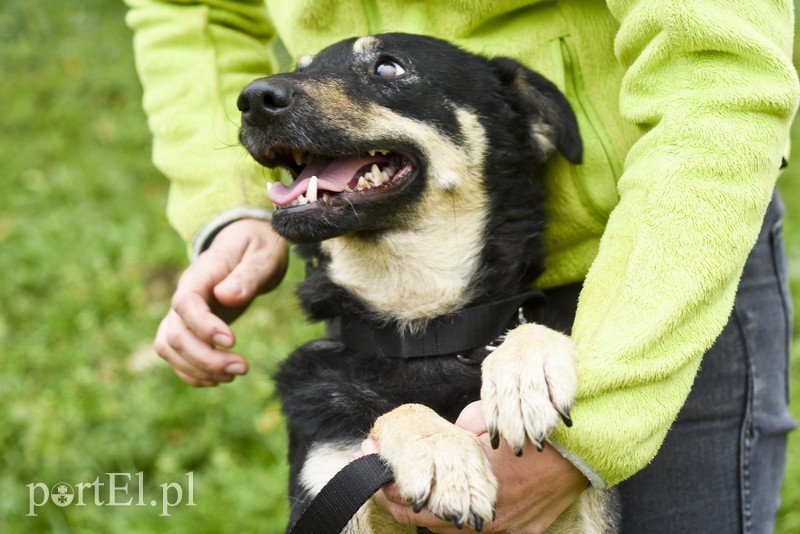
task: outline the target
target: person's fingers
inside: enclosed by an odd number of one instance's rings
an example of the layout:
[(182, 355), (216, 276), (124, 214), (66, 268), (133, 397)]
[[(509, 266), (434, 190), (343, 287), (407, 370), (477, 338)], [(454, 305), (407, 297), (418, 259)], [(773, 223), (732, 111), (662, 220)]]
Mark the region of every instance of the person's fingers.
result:
[(234, 346), (235, 340), (233, 332), (225, 321), (213, 313), (211, 307), (214, 297), (213, 292), (214, 286), (230, 272), (231, 267), (225, 259), (209, 251), (202, 255), (186, 269), (180, 279), (176, 290), (172, 298), (171, 307), (188, 329), (193, 332), (194, 336), (207, 343), (222, 346), (228, 348)]
[[(455, 531), (456, 528), (453, 523), (439, 518), (434, 515), (426, 508), (424, 508), (418, 512), (415, 512), (412, 507), (402, 496), (395, 483), (391, 483), (386, 485), (375, 494), (374, 498), (386, 508), (399, 524), (404, 525), (412, 525), (420, 527), (425, 527), (436, 532), (447, 532), (451, 528)], [(462, 533), (472, 531), (463, 527), (458, 531)]]
[[(177, 313), (171, 310), (159, 326), (154, 345), (157, 353), (171, 365), (176, 372), (186, 381), (194, 385), (206, 385), (199, 382), (229, 382), (237, 375), (247, 373), (247, 363), (240, 355), (216, 349), (194, 336), (193, 332), (186, 327)], [(186, 377), (193, 379), (188, 381)]]

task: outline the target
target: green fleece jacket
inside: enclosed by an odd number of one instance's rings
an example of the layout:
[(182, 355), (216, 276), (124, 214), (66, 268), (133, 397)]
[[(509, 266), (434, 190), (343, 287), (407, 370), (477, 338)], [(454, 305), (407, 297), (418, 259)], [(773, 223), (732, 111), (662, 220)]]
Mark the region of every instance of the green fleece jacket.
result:
[(551, 287), (586, 279), (572, 333), (578, 347), (579, 396), (573, 412), (576, 426), (555, 432), (553, 443), (599, 487), (617, 484), (652, 460), (691, 388), (700, 360), (726, 323), (746, 257), (754, 243), (771, 196), (798, 101), (798, 79), (792, 65), (793, 9), (791, 0), (663, 0), (503, 1), (291, 0), (126, 0), (131, 8), (127, 21), (135, 31), (135, 49), (154, 146), (154, 162), (172, 181), (168, 210), (172, 223), (187, 241), (201, 242), (218, 226), (241, 216), (268, 217), (269, 204), (264, 191), (265, 174), (238, 146), (236, 96), (250, 80), (291, 67), (292, 58), (314, 52), (342, 38), (394, 30), (443, 37), (473, 52), (514, 57), (556, 82), (575, 108), (585, 145), (585, 163), (574, 167), (558, 156), (548, 166), (544, 178), (549, 195), (548, 257), (540, 285)]

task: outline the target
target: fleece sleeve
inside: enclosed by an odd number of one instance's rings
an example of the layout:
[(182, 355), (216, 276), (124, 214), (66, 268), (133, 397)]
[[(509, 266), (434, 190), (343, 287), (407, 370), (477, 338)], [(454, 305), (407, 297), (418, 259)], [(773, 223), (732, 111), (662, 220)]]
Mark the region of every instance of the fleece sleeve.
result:
[(628, 153), (618, 187), (620, 202), (612, 213), (584, 285), (573, 330), (578, 349), (579, 392), (574, 411), (575, 427), (557, 431), (554, 445), (582, 469), (596, 486), (612, 486), (640, 470), (654, 457), (692, 386), (702, 355), (719, 335), (730, 313), (745, 260), (756, 239), (773, 190), (798, 100), (798, 79), (791, 62), (793, 11), (791, 0), (611, 0), (608, 6), (621, 25), (615, 40), (615, 54), (627, 69), (619, 99), (623, 117), (639, 126), (643, 134)]
[(235, 102), (241, 89), (254, 79), (275, 72), (275, 63), (270, 42), (274, 34), (262, 0), (125, 0), (130, 8), (126, 21), (134, 31), (134, 48), (138, 73), (144, 89), (144, 107), (153, 137), (153, 161), (171, 182), (167, 211), (170, 222), (187, 243), (196, 245), (213, 232), (214, 227), (244, 216), (269, 218), (269, 202), (263, 187), (266, 171), (258, 167), (238, 142), (239, 115)]

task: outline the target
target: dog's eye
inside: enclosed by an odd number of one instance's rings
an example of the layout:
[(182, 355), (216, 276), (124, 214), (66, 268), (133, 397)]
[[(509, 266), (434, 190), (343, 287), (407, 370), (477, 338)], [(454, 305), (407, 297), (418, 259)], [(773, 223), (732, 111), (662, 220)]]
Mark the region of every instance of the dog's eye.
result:
[(381, 77), (388, 78), (394, 78), (402, 75), (406, 73), (406, 71), (398, 62), (388, 59), (383, 59), (378, 62), (375, 67), (375, 74)]

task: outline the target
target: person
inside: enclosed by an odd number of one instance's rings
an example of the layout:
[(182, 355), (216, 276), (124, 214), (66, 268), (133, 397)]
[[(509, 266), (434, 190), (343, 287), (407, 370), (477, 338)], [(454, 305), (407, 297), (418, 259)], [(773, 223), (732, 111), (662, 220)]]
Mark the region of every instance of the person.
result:
[[(547, 261), (538, 284), (567, 319), (578, 348), (579, 393), (573, 412), (575, 426), (557, 430), (543, 454), (525, 452), (520, 458), (485, 445), (500, 483), (496, 521), (486, 527), (489, 532), (539, 532), (587, 486), (619, 488), (623, 532), (771, 532), (785, 463), (786, 437), (795, 424), (787, 410), (787, 359), (791, 320), (780, 224), (781, 203), (774, 190), (798, 101), (798, 78), (791, 61), (794, 13), (791, 0), (671, 0), (499, 1), (480, 0), (409, 2), (390, 0), (126, 0), (157, 166), (171, 179), (168, 213), (172, 224), (188, 243), (194, 258), (177, 285), (171, 308), (156, 333), (156, 350), (189, 385), (212, 386), (246, 373), (248, 362), (233, 350), (236, 338), (230, 324), (258, 295), (276, 287), (287, 269), (287, 244), (271, 230), (264, 174), (237, 145), (236, 95), (249, 81), (291, 67), (291, 59), (315, 52), (345, 37), (392, 31), (431, 34), (487, 56), (511, 56), (554, 81), (574, 106), (585, 146), (584, 164), (575, 167), (556, 157), (545, 169), (544, 182), (548, 195)], [(443, 532), (456, 531), (424, 511), (415, 515), (390, 486), (378, 495), (399, 521)], [(485, 437), (479, 411), (470, 405), (457, 423)]]

